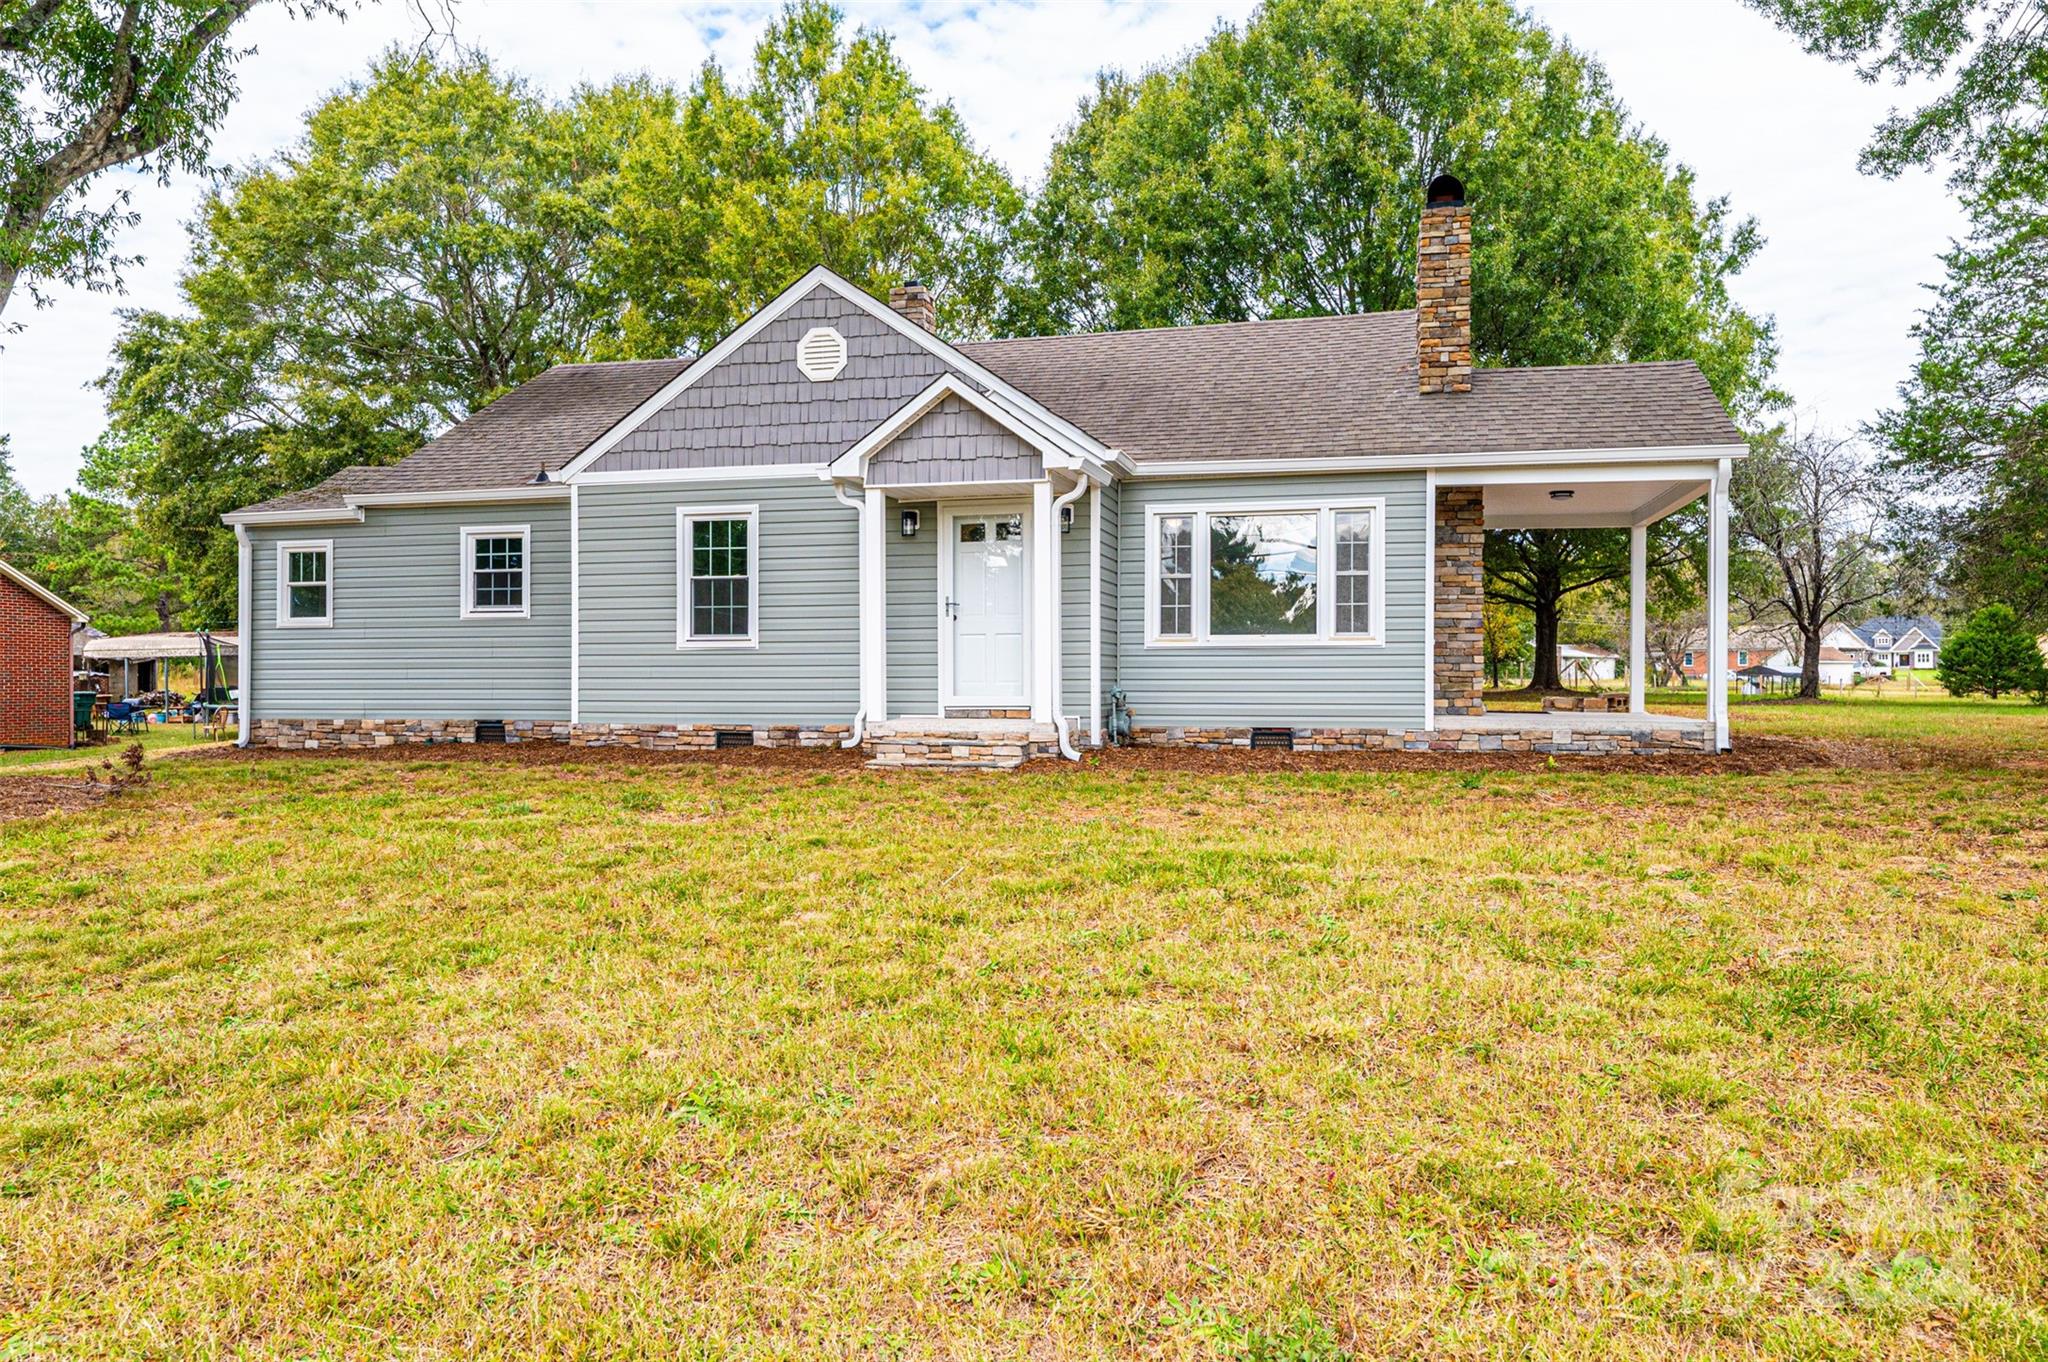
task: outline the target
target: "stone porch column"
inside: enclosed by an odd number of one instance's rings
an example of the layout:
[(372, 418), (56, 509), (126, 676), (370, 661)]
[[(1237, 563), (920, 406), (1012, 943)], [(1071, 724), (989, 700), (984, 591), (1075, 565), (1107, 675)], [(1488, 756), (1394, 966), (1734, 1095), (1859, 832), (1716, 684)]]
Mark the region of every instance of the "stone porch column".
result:
[(1434, 510), (1435, 575), (1434, 638), (1435, 713), (1440, 717), (1483, 714), (1483, 590), (1483, 489), (1476, 487), (1438, 488)]

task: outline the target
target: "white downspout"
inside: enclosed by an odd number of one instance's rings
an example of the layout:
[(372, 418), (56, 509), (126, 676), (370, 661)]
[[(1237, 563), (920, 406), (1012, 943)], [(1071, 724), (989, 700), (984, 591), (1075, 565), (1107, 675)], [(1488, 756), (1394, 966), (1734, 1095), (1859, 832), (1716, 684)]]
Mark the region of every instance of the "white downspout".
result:
[(237, 690), (238, 730), (236, 745), (245, 749), (249, 744), (254, 723), (252, 708), (253, 696), (250, 683), (252, 669), (250, 659), (253, 645), (252, 548), (246, 526), (238, 523), (234, 527), (238, 548)]
[(1098, 749), (1104, 746), (1102, 678), (1102, 524), (1103, 484), (1095, 481), (1090, 492), (1090, 728), (1092, 745)]
[(1048, 649), (1051, 681), (1052, 716), (1061, 755), (1070, 760), (1080, 761), (1081, 755), (1072, 742), (1064, 712), (1062, 642), (1064, 631), (1061, 595), (1062, 577), (1059, 546), (1062, 542), (1060, 520), (1061, 514), (1094, 484), (1085, 474), (1078, 474), (1074, 487), (1053, 501), (1051, 512), (1051, 543), (1054, 547), (1051, 577), (1052, 587), (1050, 644)]
[[(859, 621), (860, 631), (859, 660), (861, 674), (858, 692), (860, 698), (849, 737), (841, 743), (843, 748), (857, 748), (864, 742), (864, 731), (868, 715), (867, 704), (868, 688), (867, 675), (870, 625), (863, 610)], [(842, 504), (856, 511), (859, 516), (859, 532), (862, 542), (857, 549), (857, 563), (864, 569), (866, 556), (864, 541), (867, 530), (864, 499), (857, 499), (848, 495), (842, 483), (836, 480), (830, 483), (834, 496)], [(867, 602), (864, 587), (859, 598), (862, 606)]]

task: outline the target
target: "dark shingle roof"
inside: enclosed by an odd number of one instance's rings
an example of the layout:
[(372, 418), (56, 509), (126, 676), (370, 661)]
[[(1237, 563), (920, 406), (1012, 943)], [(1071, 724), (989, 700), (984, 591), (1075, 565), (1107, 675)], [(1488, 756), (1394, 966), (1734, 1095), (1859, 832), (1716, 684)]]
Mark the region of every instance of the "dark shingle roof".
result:
[(1879, 631), (1887, 632), (1893, 644), (1917, 628), (1932, 642), (1938, 645), (1943, 641), (1943, 628), (1939, 621), (1927, 615), (1912, 616), (1886, 615), (1867, 620), (1855, 630), (1867, 645), (1874, 645), (1874, 637)]
[(1417, 389), (1415, 313), (1394, 312), (982, 342), (960, 345), (961, 351), (1075, 425), (1141, 463), (1166, 459), (1405, 455), (1738, 444), (1742, 438), (1694, 362), (1475, 370), (1471, 393), (1421, 395)]
[[(1471, 393), (1422, 395), (1417, 391), (1415, 313), (1403, 311), (969, 343), (958, 350), (1101, 441), (1139, 462), (1186, 459), (1379, 456), (1736, 445), (1742, 438), (1694, 362), (1476, 370)], [(557, 470), (692, 363), (686, 359), (553, 366), (391, 467), (346, 469), (318, 486), (243, 509), (258, 511), (339, 508), (345, 494), (497, 489), (528, 484), (539, 469)]]
[(281, 496), (244, 509), (258, 511), (340, 508), (344, 494), (493, 489), (524, 485), (542, 468), (558, 470), (601, 434), (689, 366), (690, 358), (554, 366), (483, 408), (394, 465), (380, 468), (349, 466), (313, 488)]

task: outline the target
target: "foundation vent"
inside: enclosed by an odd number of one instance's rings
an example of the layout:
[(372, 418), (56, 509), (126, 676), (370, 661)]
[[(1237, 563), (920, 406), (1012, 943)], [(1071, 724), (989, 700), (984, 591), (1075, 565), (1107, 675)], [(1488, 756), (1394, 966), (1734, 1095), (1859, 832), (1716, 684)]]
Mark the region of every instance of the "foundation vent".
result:
[(719, 749), (732, 748), (749, 748), (755, 746), (755, 735), (752, 729), (723, 729), (715, 731), (714, 746)]
[(1292, 728), (1274, 727), (1254, 727), (1251, 731), (1250, 744), (1253, 749), (1263, 749), (1294, 750), (1294, 733)]
[(506, 740), (506, 726), (503, 720), (479, 720), (475, 722), (474, 742), (481, 744), (504, 744)]

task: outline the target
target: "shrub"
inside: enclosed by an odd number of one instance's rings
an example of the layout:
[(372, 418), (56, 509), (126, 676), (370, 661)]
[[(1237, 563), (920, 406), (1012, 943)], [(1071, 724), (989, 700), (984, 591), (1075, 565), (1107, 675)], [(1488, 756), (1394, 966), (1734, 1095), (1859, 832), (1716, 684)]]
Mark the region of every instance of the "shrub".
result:
[(1937, 676), (1944, 688), (1957, 697), (1981, 693), (1994, 698), (2013, 692), (2031, 693), (2038, 701), (2048, 700), (2048, 670), (2037, 642), (2009, 606), (1989, 604), (1973, 613), (1965, 624), (1945, 639), (1937, 665)]

